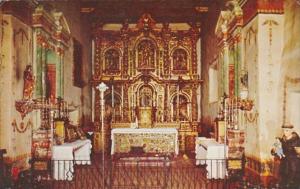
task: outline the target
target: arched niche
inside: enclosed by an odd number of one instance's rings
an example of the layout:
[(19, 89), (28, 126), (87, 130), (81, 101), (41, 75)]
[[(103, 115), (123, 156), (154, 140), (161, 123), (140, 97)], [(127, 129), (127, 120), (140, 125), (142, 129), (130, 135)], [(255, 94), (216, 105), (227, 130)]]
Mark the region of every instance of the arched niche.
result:
[(105, 112), (104, 119), (109, 122), (111, 121), (115, 122), (117, 121), (121, 121), (122, 114), (121, 99), (121, 95), (115, 91), (113, 95), (112, 95), (111, 91), (104, 96), (105, 104)]
[(139, 41), (138, 42), (136, 46), (137, 62), (137, 68), (140, 70), (155, 70), (156, 60), (156, 50), (157, 48), (155, 43), (152, 39), (148, 38), (144, 38)]
[(107, 49), (103, 54), (104, 60), (104, 73), (109, 75), (113, 75), (118, 74), (121, 72), (121, 54), (119, 50), (114, 48), (109, 48), (111, 49)]
[(138, 95), (139, 93), (138, 98), (138, 102), (140, 107), (151, 107), (153, 106), (154, 98), (155, 97), (153, 88), (149, 85), (143, 85), (139, 88)]
[(189, 121), (191, 116), (191, 110), (190, 99), (186, 94), (182, 93), (178, 94), (180, 95), (175, 94), (171, 99), (171, 107), (172, 111), (171, 112), (172, 120), (175, 121)]
[(182, 48), (176, 48), (172, 53), (171, 58), (172, 56), (172, 72), (176, 74), (177, 73), (186, 73), (188, 70), (189, 61), (188, 54), (187, 50), (186, 50)]

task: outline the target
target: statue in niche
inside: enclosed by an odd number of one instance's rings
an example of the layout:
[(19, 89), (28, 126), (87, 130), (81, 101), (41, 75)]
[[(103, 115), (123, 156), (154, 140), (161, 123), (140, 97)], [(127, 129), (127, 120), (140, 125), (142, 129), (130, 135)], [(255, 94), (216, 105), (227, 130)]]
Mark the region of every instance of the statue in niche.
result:
[(187, 52), (185, 50), (181, 49), (176, 49), (173, 54), (173, 70), (186, 71), (187, 69)]
[(118, 51), (114, 49), (109, 49), (111, 50), (106, 51), (105, 56), (105, 71), (108, 73), (115, 73), (120, 71), (119, 68), (119, 55)]
[(154, 68), (154, 53), (155, 49), (153, 45), (150, 41), (146, 40), (145, 40), (141, 42), (138, 47), (138, 55), (139, 67), (142, 68)]
[[(188, 101), (186, 97), (182, 95), (180, 95), (179, 98), (179, 104), (178, 108), (179, 114), (179, 120), (182, 121), (187, 121), (189, 120), (188, 107)], [(173, 104), (174, 120), (176, 120), (177, 115), (176, 111), (177, 113), (177, 95), (173, 100)]]
[(152, 92), (151, 88), (147, 87), (149, 86), (145, 86), (141, 89), (140, 94), (140, 106), (145, 107), (153, 106), (152, 105)]
[(31, 99), (33, 95), (34, 88), (35, 78), (33, 75), (32, 67), (31, 65), (27, 65), (25, 70), (24, 73), (23, 79), (24, 79), (23, 97), (23, 99)]
[(143, 95), (141, 98), (141, 102), (140, 103), (142, 107), (152, 106), (151, 105), (151, 98), (147, 95)]

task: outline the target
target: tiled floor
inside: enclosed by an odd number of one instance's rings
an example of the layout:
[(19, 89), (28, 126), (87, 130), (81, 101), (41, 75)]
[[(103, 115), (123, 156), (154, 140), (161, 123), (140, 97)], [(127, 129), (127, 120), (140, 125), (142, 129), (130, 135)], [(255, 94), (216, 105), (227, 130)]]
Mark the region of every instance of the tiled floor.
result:
[(120, 189), (118, 188), (127, 189), (205, 189), (221, 189), (225, 188), (234, 189), (239, 187), (234, 183), (230, 183), (224, 179), (206, 179), (206, 170), (204, 166), (203, 167), (195, 166), (195, 160), (190, 156), (181, 154), (181, 155), (174, 157), (169, 157), (165, 158), (153, 155), (149, 156), (145, 155), (138, 157), (130, 156), (126, 156), (111, 158), (110, 156), (106, 156), (103, 162), (102, 155), (95, 154), (93, 157), (92, 165), (80, 165), (75, 167), (75, 176), (73, 181), (54, 181), (51, 186), (56, 189), (63, 188), (63, 189), (70, 188), (89, 188), (94, 189), (111, 188)]

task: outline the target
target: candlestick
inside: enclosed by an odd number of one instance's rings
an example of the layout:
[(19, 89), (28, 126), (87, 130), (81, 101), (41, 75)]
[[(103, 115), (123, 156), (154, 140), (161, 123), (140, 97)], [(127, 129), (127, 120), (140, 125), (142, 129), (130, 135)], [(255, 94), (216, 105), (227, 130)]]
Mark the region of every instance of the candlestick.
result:
[(112, 107), (114, 107), (114, 86), (112, 84)]
[(179, 85), (177, 85), (177, 108), (176, 106), (177, 112), (176, 111), (177, 117), (176, 115), (177, 119), (178, 121), (179, 119)]

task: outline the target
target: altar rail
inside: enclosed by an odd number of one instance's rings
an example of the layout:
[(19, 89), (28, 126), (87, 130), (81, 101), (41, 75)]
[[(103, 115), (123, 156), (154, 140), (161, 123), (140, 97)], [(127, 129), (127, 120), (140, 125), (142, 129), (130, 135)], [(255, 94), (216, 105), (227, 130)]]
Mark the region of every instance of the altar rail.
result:
[[(252, 184), (240, 178), (244, 175), (235, 175), (238, 177), (228, 177), (227, 175), (222, 179), (208, 179), (209, 175), (205, 165), (212, 165), (214, 160), (199, 160), (205, 164), (196, 167), (194, 164), (186, 164), (183, 160), (174, 162), (166, 158), (156, 161), (143, 159), (134, 161), (132, 160), (114, 161), (108, 160), (103, 163), (98, 161), (90, 165), (78, 165), (74, 166), (74, 170), (68, 170), (73, 176), (71, 181), (61, 181), (55, 180), (51, 177), (44, 180), (34, 179), (33, 185), (28, 188), (38, 188), (71, 189), (79, 189), (83, 188), (90, 189), (140, 189), (144, 188), (151, 189), (221, 189), (244, 188), (266, 188), (259, 184)], [(274, 184), (269, 188), (279, 189), (279, 185)], [(53, 162), (64, 166), (63, 160), (59, 162)], [(216, 170), (220, 169), (217, 164)], [(68, 160), (65, 164), (69, 164)]]

